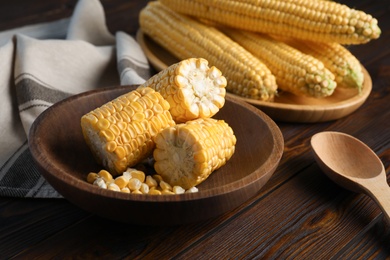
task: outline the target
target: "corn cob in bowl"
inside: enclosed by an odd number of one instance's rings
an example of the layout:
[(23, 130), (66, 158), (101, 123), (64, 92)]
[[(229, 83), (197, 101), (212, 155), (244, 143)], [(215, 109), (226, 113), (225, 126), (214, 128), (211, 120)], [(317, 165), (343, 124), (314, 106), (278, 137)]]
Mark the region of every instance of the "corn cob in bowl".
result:
[(210, 65), (217, 67), (222, 71), (227, 80), (226, 90), (237, 95), (257, 100), (268, 101), (272, 101), (277, 91), (277, 87), (275, 77), (264, 64), (241, 46), (235, 42), (218, 30), (185, 16), (175, 12), (158, 2), (151, 2), (140, 12), (140, 26), (142, 31), (171, 53), (180, 60), (197, 57), (203, 58), (209, 61)]
[(155, 145), (152, 139), (156, 134), (166, 127), (176, 125), (169, 112), (169, 103), (157, 92), (150, 88), (139, 88), (135, 90), (123, 95), (84, 115), (81, 119), (81, 125), (84, 138), (96, 159), (99, 162), (114, 176), (121, 174), (130, 166), (135, 165), (148, 156), (152, 154)]
[(204, 0), (159, 0), (165, 5), (177, 12), (195, 17), (199, 19), (206, 19), (224, 25), (235, 28), (252, 31), (270, 34), (274, 34), (308, 40), (323, 42), (337, 42), (343, 44), (360, 44), (368, 42), (373, 39), (377, 39), (381, 33), (377, 20), (370, 15), (362, 11), (353, 9), (341, 4), (332, 1), (312, 0), (244, 0), (240, 1), (236, 0), (216, 0), (212, 1)]
[(218, 169), (226, 163), (235, 152), (236, 137), (232, 129), (224, 120), (219, 120), (211, 118), (201, 118), (163, 129), (154, 139), (156, 144), (156, 148), (153, 153), (154, 158), (156, 161), (154, 165), (156, 172), (162, 176), (162, 178), (172, 185), (177, 185), (187, 189), (195, 186), (207, 179), (212, 172)]
[(169, 110), (173, 118), (177, 122), (184, 122), (199, 118), (206, 118), (214, 116), (224, 104), (226, 91), (225, 88), (227, 83), (226, 79), (218, 68), (208, 66), (208, 61), (202, 58), (190, 58), (179, 62), (170, 66), (166, 69), (158, 73), (146, 81), (141, 87), (149, 87), (154, 89), (160, 93), (168, 102), (171, 105)]

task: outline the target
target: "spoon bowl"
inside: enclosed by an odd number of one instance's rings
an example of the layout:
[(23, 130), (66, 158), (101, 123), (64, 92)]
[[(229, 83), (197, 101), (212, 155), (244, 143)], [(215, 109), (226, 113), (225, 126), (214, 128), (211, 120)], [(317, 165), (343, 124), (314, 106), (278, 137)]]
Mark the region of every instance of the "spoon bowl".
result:
[(311, 139), (311, 144), (315, 160), (323, 171), (329, 178), (343, 187), (349, 190), (360, 193), (364, 193), (372, 198), (381, 208), (384, 213), (386, 218), (390, 221), (390, 188), (387, 183), (385, 170), (381, 161), (375, 153), (365, 144), (359, 140), (349, 135), (338, 132), (322, 132), (314, 135)]

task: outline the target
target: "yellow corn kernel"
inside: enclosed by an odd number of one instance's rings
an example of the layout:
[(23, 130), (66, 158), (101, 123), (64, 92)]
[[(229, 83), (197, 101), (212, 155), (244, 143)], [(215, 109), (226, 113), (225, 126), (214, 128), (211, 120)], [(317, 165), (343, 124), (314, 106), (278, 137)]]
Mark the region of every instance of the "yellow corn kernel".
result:
[(129, 181), (130, 180), (126, 177), (122, 175), (123, 176), (120, 176), (116, 178), (115, 179), (114, 183), (121, 189), (127, 186)]
[(140, 180), (141, 183), (145, 182), (145, 173), (142, 171), (136, 170), (131, 172), (132, 178), (136, 178), (136, 179)]
[[(226, 90), (230, 92), (241, 96), (259, 100), (269, 101), (273, 100), (277, 88), (275, 78), (267, 67), (258, 59), (224, 34), (215, 28), (208, 26), (188, 17), (175, 12), (158, 1), (152, 1), (140, 12), (140, 24), (142, 31), (171, 53), (180, 60), (183, 60), (195, 57), (201, 57), (207, 60), (210, 64), (222, 71), (227, 81)], [(176, 105), (169, 111), (176, 115), (184, 113), (186, 116), (193, 117), (192, 112), (187, 115), (188, 109), (184, 101), (192, 92), (185, 88), (184, 92), (175, 94), (175, 88), (169, 87), (165, 87), (161, 89), (162, 96), (166, 97), (169, 103), (174, 104), (183, 104), (184, 106)], [(168, 72), (163, 72), (163, 75), (159, 76), (163, 79), (159, 84), (166, 86), (178, 85), (182, 86), (188, 85), (186, 77), (176, 77), (175, 80), (169, 80), (170, 76)], [(200, 114), (204, 113), (208, 116), (209, 110), (206, 102), (204, 102), (190, 109)], [(219, 79), (218, 73), (215, 69), (211, 74), (216, 74)], [(215, 108), (210, 111), (214, 112)]]
[(376, 19), (362, 11), (353, 9), (333, 1), (327, 1), (313, 0), (273, 1), (233, 0), (231, 1), (219, 0), (210, 1), (206, 0), (195, 1), (191, 0), (161, 0), (160, 2), (175, 11), (184, 14), (243, 30), (253, 31), (262, 33), (275, 34), (307, 40), (326, 42), (337, 42), (343, 44), (358, 44), (365, 43), (380, 36), (381, 32)]
[(97, 173), (91, 172), (87, 175), (87, 182), (91, 184), (98, 178), (99, 178), (99, 175)]
[(109, 190), (116, 191), (121, 191), (120, 187), (114, 183), (109, 183), (107, 186), (108, 191)]
[(155, 187), (159, 186), (158, 185), (157, 181), (151, 176), (150, 175), (146, 176), (146, 178), (145, 182), (148, 186), (150, 188)]
[(141, 188), (142, 183), (139, 179), (135, 178), (131, 178), (129, 181), (127, 186), (131, 191), (138, 190)]
[(124, 193), (131, 193), (130, 189), (127, 187), (125, 187), (120, 190), (120, 191)]
[(140, 189), (140, 191), (144, 194), (148, 194), (150, 189), (149, 190), (149, 186), (145, 183), (142, 183)]
[(108, 171), (104, 170), (100, 170), (98, 174), (101, 178), (102, 178), (107, 182), (111, 181), (112, 179), (113, 181), (113, 177)]
[[(215, 67), (208, 67), (208, 61), (202, 58), (190, 58), (171, 65), (166, 69), (158, 73), (145, 82), (142, 86), (151, 87), (160, 93), (168, 101), (173, 119), (177, 122), (183, 122), (198, 118), (211, 117), (216, 114), (225, 102), (225, 88), (227, 83), (226, 79), (222, 74), (220, 70)], [(162, 111), (162, 106), (153, 106), (153, 111)]]
[(150, 189), (148, 194), (153, 195), (161, 195), (161, 191), (160, 191), (156, 189)]
[[(169, 105), (158, 92), (150, 88), (141, 87), (121, 96), (88, 113), (81, 118), (81, 125), (84, 138), (87, 144), (97, 160), (101, 164), (115, 176), (119, 175), (129, 167), (136, 165), (151, 154), (154, 148), (153, 137), (164, 128), (175, 124), (169, 112)], [(149, 108), (147, 119), (145, 113), (144, 104), (157, 105), (167, 108), (151, 115)], [(152, 134), (147, 125), (161, 117), (164, 117), (163, 123), (159, 124)], [(136, 140), (142, 140), (141, 144)]]
[(166, 190), (170, 191), (172, 190), (172, 186), (166, 182), (162, 180), (163, 181), (160, 181), (159, 185), (162, 190)]
[(188, 189), (199, 184), (207, 178), (211, 173), (225, 164), (231, 157), (235, 150), (236, 138), (230, 126), (224, 121), (211, 118), (193, 120), (164, 129), (154, 138), (156, 145), (153, 155), (155, 160), (154, 168), (164, 181), (168, 183), (172, 186), (180, 186), (185, 189)]
[(185, 193), (195, 193), (199, 191), (197, 187), (191, 187), (191, 188), (185, 191)]
[(330, 96), (334, 91), (337, 85), (334, 80), (334, 76), (324, 65), (321, 61), (309, 55), (305, 54), (281, 41), (274, 39), (267, 35), (233, 29), (227, 29), (223, 31), (230, 37), (264, 62), (267, 66), (276, 76), (276, 80), (279, 88), (297, 95), (302, 95), (319, 98)]
[(176, 194), (171, 190), (162, 190), (161, 193), (161, 195), (171, 195)]
[(134, 190), (130, 192), (133, 194), (144, 194), (139, 190)]

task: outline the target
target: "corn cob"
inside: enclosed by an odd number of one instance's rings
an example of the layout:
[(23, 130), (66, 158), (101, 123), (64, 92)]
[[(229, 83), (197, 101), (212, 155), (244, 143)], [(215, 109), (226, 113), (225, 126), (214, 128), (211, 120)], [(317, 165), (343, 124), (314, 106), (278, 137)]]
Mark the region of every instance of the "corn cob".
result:
[(205, 25), (192, 19), (177, 13), (164, 6), (159, 2), (151, 2), (140, 12), (140, 26), (143, 32), (147, 34), (159, 44), (174, 55), (181, 60), (189, 58), (198, 57), (205, 58), (212, 65), (223, 71), (228, 83), (226, 87), (227, 91), (241, 96), (259, 100), (270, 101), (273, 99), (277, 88), (275, 78), (266, 66), (242, 47), (218, 30)]
[(225, 96), (226, 92), (225, 88), (227, 83), (226, 78), (222, 75), (221, 71), (214, 66), (210, 68), (207, 60), (200, 58), (191, 58), (177, 63), (160, 72), (152, 77), (140, 86), (153, 88), (161, 94), (170, 104), (170, 112), (173, 118), (177, 122), (183, 122), (198, 118), (213, 117), (225, 103)]
[(236, 138), (230, 126), (224, 121), (211, 118), (206, 118), (202, 119), (198, 119), (167, 128), (160, 132), (154, 139), (156, 144), (156, 148), (153, 153), (155, 161), (154, 167), (157, 173), (161, 175), (166, 182), (173, 186), (177, 185), (187, 189), (197, 185), (202, 182), (214, 171), (224, 165), (231, 157), (235, 150)]
[(258, 32), (299, 38), (305, 40), (309, 40), (325, 42), (333, 41), (343, 44), (360, 44), (378, 38), (381, 32), (376, 19), (362, 11), (353, 9), (345, 5), (330, 1), (310, 0), (240, 0), (216, 0), (212, 1), (204, 0), (160, 0), (163, 4), (180, 13), (190, 15), (200, 19), (208, 19), (231, 27)]
[(350, 51), (340, 44), (334, 42), (324, 43), (305, 41), (298, 40), (290, 38), (291, 39), (284, 40), (284, 42), (306, 54), (310, 55), (324, 63), (325, 67), (331, 71), (335, 76), (335, 80), (338, 86), (341, 87), (356, 88), (360, 94), (363, 84), (364, 76), (360, 62)]
[(146, 157), (152, 154), (155, 145), (152, 139), (159, 132), (164, 128), (175, 124), (169, 112), (169, 103), (157, 92), (150, 88), (139, 88), (121, 96), (86, 114), (81, 119), (81, 124), (83, 135), (87, 144), (95, 157), (108, 171), (115, 176), (122, 173), (127, 167), (132, 166), (138, 163)]
[(336, 86), (334, 79), (334, 75), (326, 68), (322, 62), (309, 55), (307, 55), (280, 41), (274, 39), (266, 35), (258, 34), (251, 32), (227, 28), (223, 31), (233, 39), (265, 63), (267, 66), (276, 77), (277, 83), (280, 89), (293, 93), (297, 95), (302, 95), (319, 98), (328, 96), (332, 94)]

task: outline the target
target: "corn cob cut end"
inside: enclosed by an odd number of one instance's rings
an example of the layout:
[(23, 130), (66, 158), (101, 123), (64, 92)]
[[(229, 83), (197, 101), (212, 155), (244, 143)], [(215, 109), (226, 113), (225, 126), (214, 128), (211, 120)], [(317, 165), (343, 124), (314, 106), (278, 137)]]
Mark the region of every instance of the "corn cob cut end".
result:
[(209, 67), (207, 60), (202, 58), (189, 58), (172, 65), (166, 69), (160, 72), (144, 83), (143, 86), (151, 87), (160, 93), (170, 103), (170, 112), (173, 118), (177, 122), (183, 122), (199, 118), (209, 118), (216, 114), (224, 105), (226, 92), (225, 88), (227, 84), (226, 78), (222, 74), (220, 70), (214, 66)]
[(81, 121), (81, 125), (83, 136), (93, 155), (98, 162), (114, 176), (122, 173), (129, 167), (135, 165), (151, 154), (155, 146), (152, 138), (164, 128), (175, 124), (168, 110), (170, 106), (159, 93), (149, 88), (138, 88), (111, 101), (82, 116)]
[(195, 186), (207, 179), (212, 172), (224, 165), (231, 157), (235, 150), (236, 138), (230, 126), (224, 121), (211, 118), (201, 118), (164, 129), (155, 138), (156, 148), (153, 153), (155, 161), (154, 167), (157, 173), (161, 175), (163, 179), (173, 186), (177, 185), (187, 189)]

